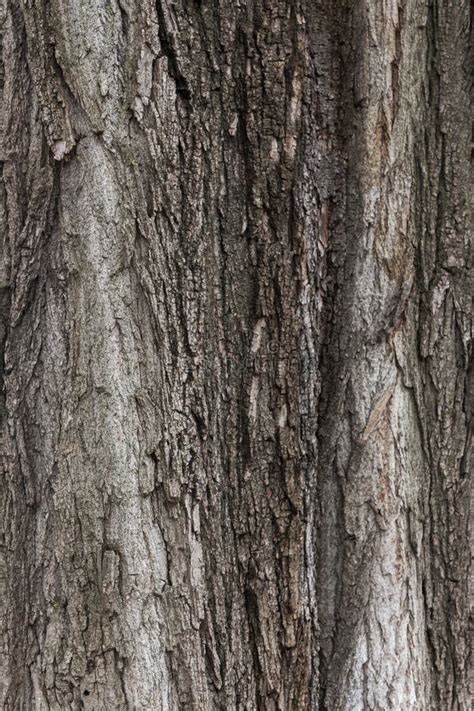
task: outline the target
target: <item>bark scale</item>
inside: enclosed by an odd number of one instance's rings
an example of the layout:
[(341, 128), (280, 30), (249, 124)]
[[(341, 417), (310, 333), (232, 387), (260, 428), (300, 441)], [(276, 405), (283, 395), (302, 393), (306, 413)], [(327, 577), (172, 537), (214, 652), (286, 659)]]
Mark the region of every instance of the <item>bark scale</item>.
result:
[(465, 0), (339, 2), (166, 0), (1, 0), (2, 45), (1, 208), (4, 227), (0, 289), (2, 361), (2, 641), (0, 703), (4, 709), (236, 709), (353, 711), (359, 709), (467, 710), (468, 523), (470, 308), (469, 231), (471, 225), (468, 55), (469, 9)]

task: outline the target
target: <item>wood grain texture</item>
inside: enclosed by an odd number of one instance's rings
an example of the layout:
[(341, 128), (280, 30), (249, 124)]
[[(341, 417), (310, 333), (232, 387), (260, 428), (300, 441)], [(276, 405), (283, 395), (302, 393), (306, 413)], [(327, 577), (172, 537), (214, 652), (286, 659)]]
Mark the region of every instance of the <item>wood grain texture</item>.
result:
[(2, 237), (0, 256), (1, 431), (2, 481), (0, 706), (8, 711), (123, 710), (406, 711), (467, 711), (469, 446), (472, 271), (470, 259), (472, 224), (469, 94), (469, 7), (466, 0), (342, 0), (332, 3), (297, 0), (80, 0), (0, 0), (2, 54), (0, 148)]

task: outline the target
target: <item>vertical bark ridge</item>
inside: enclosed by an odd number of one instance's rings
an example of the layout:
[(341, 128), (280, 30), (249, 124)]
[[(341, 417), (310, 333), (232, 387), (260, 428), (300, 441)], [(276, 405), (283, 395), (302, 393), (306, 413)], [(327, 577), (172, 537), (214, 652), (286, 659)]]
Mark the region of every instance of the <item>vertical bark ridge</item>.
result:
[[(343, 240), (345, 256), (327, 279), (336, 285), (327, 303), (328, 334), (322, 360), (323, 390), (320, 409), (319, 490), (322, 511), (319, 527), (319, 572), (330, 581), (319, 597), (322, 673), (320, 702), (322, 708), (465, 708), (466, 558), (454, 540), (464, 539), (467, 518), (458, 468), (467, 432), (463, 404), (468, 358), (468, 306), (461, 295), (448, 300), (450, 316), (434, 327), (439, 307), (426, 309), (430, 327), (439, 333), (445, 349), (428, 355), (416, 330), (423, 320), (420, 303), (444, 302), (445, 294), (433, 297), (435, 279), (420, 279), (419, 269), (448, 229), (452, 239), (444, 245), (444, 258), (457, 267), (456, 278), (444, 272), (438, 256), (431, 256), (431, 268), (449, 294), (459, 282), (467, 283), (466, 254), (469, 223), (466, 194), (453, 186), (467, 183), (467, 137), (441, 140), (457, 157), (447, 182), (439, 135), (447, 133), (442, 120), (454, 126), (452, 95), (456, 94), (462, 131), (467, 130), (467, 89), (462, 71), (467, 51), (466, 7), (458, 9), (447, 24), (448, 4), (438, 3), (430, 9), (417, 5), (359, 3), (347, 16), (355, 38), (343, 53), (343, 64), (353, 70), (346, 74), (346, 113), (350, 116), (354, 140), (347, 154), (347, 212)], [(425, 86), (434, 72), (445, 77), (455, 67), (443, 94)], [(446, 441), (432, 424), (440, 423), (439, 397), (450, 412)], [(457, 522), (446, 551), (439, 552), (455, 514)], [(438, 382), (431, 395), (426, 368), (436, 370)], [(455, 26), (456, 42), (443, 45)], [(337, 521), (328, 527), (328, 509)], [(458, 575), (449, 576), (450, 567), (457, 565)], [(432, 174), (441, 168), (444, 179)], [(456, 622), (450, 615), (454, 603)]]

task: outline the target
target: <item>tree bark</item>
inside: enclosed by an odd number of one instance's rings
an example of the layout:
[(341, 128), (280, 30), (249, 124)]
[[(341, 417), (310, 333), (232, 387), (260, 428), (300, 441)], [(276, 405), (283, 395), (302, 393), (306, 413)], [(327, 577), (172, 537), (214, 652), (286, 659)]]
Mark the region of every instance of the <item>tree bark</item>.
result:
[(469, 95), (469, 6), (465, 0), (248, 0), (21, 0), (1, 0), (2, 73), (0, 294), (2, 493), (0, 706), (7, 710), (110, 709), (320, 711), (468, 709), (468, 595), (469, 431), (474, 381), (469, 380), (472, 277), (468, 253), (472, 222)]

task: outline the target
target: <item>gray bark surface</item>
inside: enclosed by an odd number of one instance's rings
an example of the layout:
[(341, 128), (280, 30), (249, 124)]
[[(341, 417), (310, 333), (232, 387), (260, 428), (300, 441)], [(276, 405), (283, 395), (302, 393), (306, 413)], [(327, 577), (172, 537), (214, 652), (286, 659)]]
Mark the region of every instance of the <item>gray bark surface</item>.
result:
[(408, 711), (468, 711), (469, 426), (472, 403), (470, 242), (472, 233), (469, 91), (469, 6), (466, 0), (340, 0), (332, 3), (306, 0), (0, 0), (1, 71), (0, 296), (1, 394), (0, 707), (8, 711), (123, 710)]

